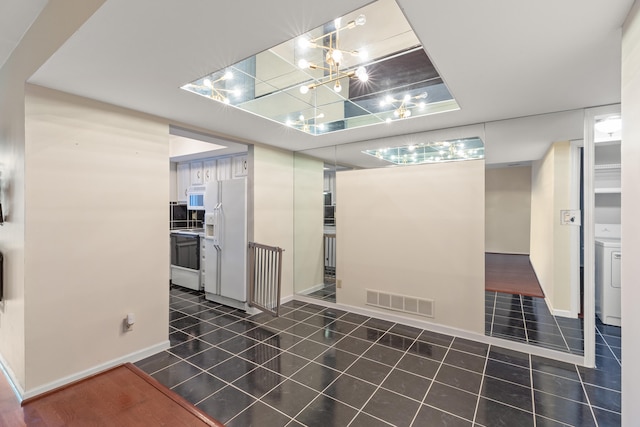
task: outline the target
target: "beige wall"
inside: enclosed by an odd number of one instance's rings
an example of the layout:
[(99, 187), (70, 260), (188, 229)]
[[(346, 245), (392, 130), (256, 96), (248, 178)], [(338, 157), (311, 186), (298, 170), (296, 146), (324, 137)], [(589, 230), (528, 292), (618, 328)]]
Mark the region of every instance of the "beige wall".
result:
[(249, 187), (253, 187), (253, 208), (248, 214), (249, 222), (253, 224), (253, 230), (249, 233), (250, 239), (252, 232), (254, 242), (284, 248), (282, 271), (282, 297), (293, 296), (293, 255), (294, 251), (293, 236), (293, 170), (294, 164), (292, 152), (278, 149), (260, 146), (253, 146), (250, 150), (253, 159)]
[(558, 314), (570, 314), (572, 309), (571, 298), (572, 265), (571, 260), (572, 241), (571, 226), (560, 225), (560, 210), (571, 208), (571, 183), (570, 179), (571, 169), (571, 159), (570, 142), (554, 142), (542, 159), (535, 161), (532, 166), (531, 219), (531, 238), (530, 260), (552, 310)]
[(295, 176), (294, 180), (295, 188), (294, 196), (295, 216), (294, 220), (295, 252), (294, 258), (295, 266), (295, 292), (303, 293), (307, 290), (322, 284), (324, 279), (323, 214), (323, 204), (324, 162), (300, 153), (295, 153)]
[(66, 40), (90, 16), (103, 4), (105, 0), (89, 0), (72, 4), (64, 0), (50, 0), (0, 70), (0, 167), (2, 187), (2, 205), (8, 220), (0, 232), (0, 250), (4, 255), (4, 269), (5, 289), (4, 302), (0, 304), (0, 360), (8, 371), (19, 392), (23, 392), (26, 384), (25, 347), (25, 291), (25, 173), (24, 106), (24, 83)]
[(337, 302), (351, 306), (365, 307), (367, 289), (435, 300), (435, 318), (412, 317), (446, 326), (482, 334), (484, 327), (484, 161), (467, 161), (415, 166), (338, 172), (337, 177), (337, 279), (342, 281), (342, 288), (338, 289)]
[(515, 167), (487, 168), (485, 174), (485, 252), (517, 254), (528, 254), (530, 243), (531, 197), (531, 167), (527, 166)]
[[(640, 247), (640, 224), (637, 220), (640, 216), (640, 170), (638, 166), (640, 162), (640, 112), (640, 2), (636, 1), (623, 28), (622, 55), (622, 118), (623, 122), (622, 137), (622, 187), (625, 195), (622, 199), (622, 249), (625, 255), (622, 262), (622, 327), (625, 332), (623, 335), (622, 356), (625, 361), (635, 361), (640, 359), (640, 340), (637, 332), (640, 328), (640, 317), (637, 313), (637, 303), (640, 299), (640, 286), (635, 286), (640, 276)], [(624, 363), (622, 369), (622, 426), (634, 426), (640, 418), (640, 407), (637, 403), (640, 399), (640, 366), (636, 363)]]
[[(123, 357), (167, 345), (169, 258), (168, 218), (169, 160), (167, 123), (142, 114), (50, 90), (32, 86), (27, 88), (26, 109), (26, 156), (25, 298), (27, 306), (25, 318), (26, 342), (26, 391), (47, 387), (52, 383)], [(135, 313), (136, 321), (133, 332), (123, 333), (122, 322), (127, 313)]]

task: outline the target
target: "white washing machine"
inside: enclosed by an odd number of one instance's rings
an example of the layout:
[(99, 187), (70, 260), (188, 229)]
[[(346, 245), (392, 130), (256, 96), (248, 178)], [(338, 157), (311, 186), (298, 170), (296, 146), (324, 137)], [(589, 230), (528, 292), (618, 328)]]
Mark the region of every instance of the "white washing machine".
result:
[(596, 314), (604, 324), (617, 326), (621, 326), (621, 276), (620, 271), (621, 261), (620, 224), (596, 224), (595, 243), (596, 241), (595, 253), (596, 257), (595, 261), (596, 289)]

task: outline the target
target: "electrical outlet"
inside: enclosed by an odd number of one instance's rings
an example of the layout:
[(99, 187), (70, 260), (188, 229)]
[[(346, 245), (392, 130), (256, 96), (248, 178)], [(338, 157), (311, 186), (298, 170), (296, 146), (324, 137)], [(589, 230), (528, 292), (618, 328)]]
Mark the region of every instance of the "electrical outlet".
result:
[(336, 287), (338, 288), (342, 288), (342, 281), (341, 279), (337, 279), (336, 282)]

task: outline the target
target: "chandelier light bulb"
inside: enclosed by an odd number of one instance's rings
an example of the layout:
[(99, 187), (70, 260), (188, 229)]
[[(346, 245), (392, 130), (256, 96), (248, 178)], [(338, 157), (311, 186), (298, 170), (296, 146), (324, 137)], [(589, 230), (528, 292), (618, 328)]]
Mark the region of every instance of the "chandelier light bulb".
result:
[(336, 64), (340, 63), (343, 57), (342, 51), (338, 49), (334, 49), (331, 53), (331, 57)]
[(367, 82), (369, 77), (365, 67), (363, 66), (361, 66), (357, 68), (355, 74), (361, 82)]
[(394, 110), (393, 114), (395, 117), (399, 117), (400, 116), (400, 112), (398, 110)]
[(301, 95), (302, 94), (307, 94), (309, 91), (309, 87), (306, 85), (302, 85), (300, 88)]
[(300, 59), (298, 62), (298, 64), (299, 68), (304, 69), (310, 68), (309, 67), (309, 62), (305, 59)]
[(288, 126), (292, 126), (293, 124), (293, 122), (289, 119), (287, 119), (285, 123), (287, 127)]
[(203, 81), (204, 86), (209, 87), (207, 88), (212, 88), (213, 86), (212, 82), (209, 78), (205, 78)]
[(379, 103), (380, 107), (382, 107), (386, 106), (386, 102), (385, 100), (381, 100)]
[(407, 102), (411, 100), (411, 96), (408, 94), (406, 94), (403, 99), (405, 103), (406, 102)]
[(225, 104), (229, 104), (230, 102), (229, 98), (225, 97), (224, 96), (223, 101)]
[(318, 125), (318, 129), (322, 131), (323, 130), (325, 129), (325, 125), (326, 124), (322, 123)]
[(301, 48), (305, 49), (309, 47), (311, 43), (309, 39), (303, 36), (298, 39), (298, 46)]
[(424, 102), (420, 102), (419, 104), (418, 102), (418, 106), (421, 110), (422, 109), (426, 106), (426, 103)]
[(411, 110), (409, 110), (407, 109), (404, 113), (403, 118), (407, 118), (411, 116)]
[(342, 88), (342, 84), (341, 86), (339, 79), (338, 82), (337, 80), (334, 87), (334, 91), (337, 93), (341, 92)]
[(387, 95), (385, 99), (386, 103), (389, 103), (390, 104), (394, 102), (394, 100), (392, 96), (391, 95)]
[(357, 26), (361, 26), (365, 24), (366, 22), (366, 18), (364, 14), (361, 14), (356, 18), (355, 23)]
[(228, 80), (233, 79), (233, 73), (230, 71), (226, 71), (222, 79), (224, 80)]
[(415, 146), (413, 145), (409, 145), (408, 148), (408, 150), (412, 152), (413, 151), (415, 150)]

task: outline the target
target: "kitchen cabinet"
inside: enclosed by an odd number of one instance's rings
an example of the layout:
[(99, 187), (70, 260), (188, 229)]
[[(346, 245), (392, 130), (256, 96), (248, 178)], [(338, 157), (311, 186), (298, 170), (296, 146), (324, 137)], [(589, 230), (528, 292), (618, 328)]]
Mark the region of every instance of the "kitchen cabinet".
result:
[(215, 180), (217, 176), (217, 173), (216, 160), (208, 160), (203, 162), (203, 183), (206, 184), (211, 181)]
[(177, 166), (177, 202), (187, 202), (187, 193), (188, 189), (191, 184), (191, 180), (190, 163), (178, 163)]
[(231, 157), (219, 159), (217, 161), (217, 178), (219, 181), (228, 180), (232, 178), (232, 168)]
[(233, 158), (233, 177), (236, 178), (247, 176), (248, 166), (248, 155), (238, 156)]
[(201, 162), (192, 162), (190, 163), (191, 185), (199, 185), (203, 184), (203, 162), (199, 161)]

